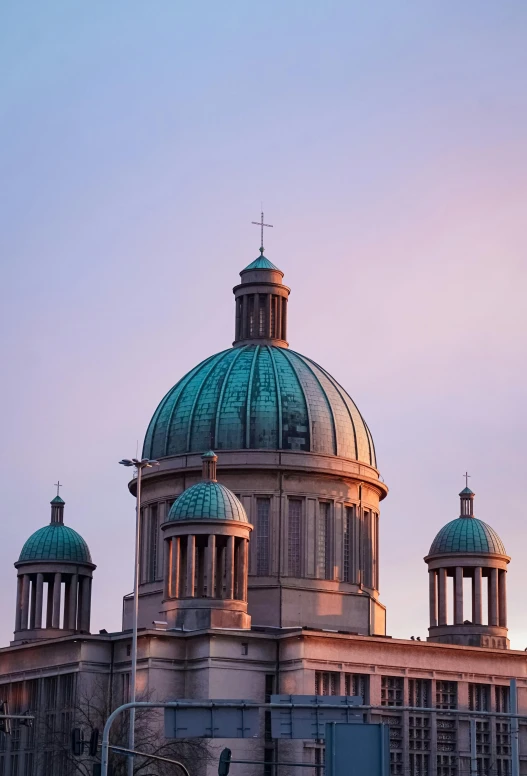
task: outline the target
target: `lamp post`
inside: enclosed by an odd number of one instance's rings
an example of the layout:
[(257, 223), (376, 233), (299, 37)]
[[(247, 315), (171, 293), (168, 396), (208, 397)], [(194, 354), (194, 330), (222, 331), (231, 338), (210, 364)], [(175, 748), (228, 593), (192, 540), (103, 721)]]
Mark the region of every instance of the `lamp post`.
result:
[[(141, 493), (141, 484), (142, 470), (159, 464), (159, 462), (145, 458), (141, 460), (135, 459), (123, 459), (119, 463), (124, 466), (137, 468), (136, 518), (134, 578), (134, 596), (132, 630), (131, 671), (131, 684), (130, 701), (135, 703), (136, 699), (137, 648), (138, 602), (140, 535)], [(135, 709), (131, 707), (130, 712), (129, 745), (129, 749), (135, 750)], [(130, 755), (128, 762), (128, 776), (133, 776), (134, 756)]]

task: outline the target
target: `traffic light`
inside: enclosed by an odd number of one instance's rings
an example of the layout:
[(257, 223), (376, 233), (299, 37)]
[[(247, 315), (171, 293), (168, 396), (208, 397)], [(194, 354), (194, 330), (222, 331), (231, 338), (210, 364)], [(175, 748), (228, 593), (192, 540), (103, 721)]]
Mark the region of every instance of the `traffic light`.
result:
[(228, 776), (230, 766), (231, 758), (231, 750), (228, 748), (224, 748), (221, 753), (220, 756), (218, 768), (218, 776)]
[(93, 729), (90, 737), (89, 744), (89, 754), (91, 757), (95, 757), (98, 751), (99, 731), (98, 729)]
[[(0, 731), (7, 735), (11, 735), (11, 720), (7, 718), (0, 718)], [(7, 701), (2, 701), (0, 704), (0, 715), (9, 715), (9, 707)]]
[(71, 738), (71, 742), (72, 754), (77, 757), (82, 755), (84, 750), (84, 739), (83, 732), (80, 728), (76, 728), (72, 730)]

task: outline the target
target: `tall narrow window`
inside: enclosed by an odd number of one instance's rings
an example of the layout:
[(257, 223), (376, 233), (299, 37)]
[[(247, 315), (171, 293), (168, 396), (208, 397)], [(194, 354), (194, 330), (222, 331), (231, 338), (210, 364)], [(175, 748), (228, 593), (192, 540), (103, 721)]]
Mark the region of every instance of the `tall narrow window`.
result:
[(158, 504), (153, 504), (150, 508), (150, 528), (149, 567), (149, 574), (148, 581), (152, 582), (156, 580), (157, 576), (158, 546)]
[(317, 531), (317, 577), (323, 579), (331, 579), (330, 568), (331, 559), (330, 554), (330, 540), (331, 536), (330, 515), (331, 504), (322, 501), (319, 505), (319, 517)]
[(248, 309), (248, 329), (249, 337), (254, 337), (256, 328), (255, 323), (255, 294), (250, 294), (247, 299)]
[(256, 553), (257, 551), (257, 575), (264, 576), (269, 575), (270, 537), (270, 498), (257, 498)]
[(258, 335), (262, 337), (265, 336), (265, 301), (266, 297), (263, 295), (258, 295)]
[(353, 527), (354, 507), (346, 507), (344, 516), (343, 557), (343, 580), (346, 582), (350, 582), (354, 581), (352, 563), (353, 541), (352, 533)]
[(364, 573), (363, 584), (367, 587), (373, 587), (372, 572), (372, 551), (371, 512), (368, 510), (364, 510), (362, 519), (363, 527), (362, 533), (363, 543), (363, 575)]
[(315, 671), (315, 695), (323, 696), (328, 696), (330, 695), (335, 696), (339, 695), (340, 674), (337, 672)]
[(288, 570), (289, 576), (297, 577), (301, 577), (301, 520), (302, 502), (298, 500), (289, 499), (288, 526)]
[(271, 298), (271, 321), (270, 323), (271, 337), (276, 337), (276, 311), (277, 297), (273, 295)]

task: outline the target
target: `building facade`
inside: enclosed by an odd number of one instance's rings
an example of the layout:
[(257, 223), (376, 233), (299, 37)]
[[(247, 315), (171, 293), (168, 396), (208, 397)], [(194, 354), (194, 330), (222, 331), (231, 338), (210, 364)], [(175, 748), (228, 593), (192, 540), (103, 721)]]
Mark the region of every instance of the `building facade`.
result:
[[(439, 530), (425, 558), (429, 574), (430, 622), (428, 641), (392, 639), (386, 633), (385, 609), (379, 598), (380, 503), (388, 493), (378, 469), (372, 436), (356, 405), (342, 386), (317, 363), (289, 348), (287, 334), (289, 289), (283, 283), (283, 274), (265, 256), (261, 255), (240, 273), (242, 282), (235, 286), (235, 337), (232, 347), (205, 360), (181, 379), (161, 401), (146, 432), (143, 455), (160, 463), (143, 475), (139, 600), (138, 695), (153, 700), (242, 698), (265, 703), (274, 694), (360, 695), (366, 719), (390, 725), (391, 765), (393, 776), (460, 776), (471, 771), (469, 718), (477, 716), (477, 775), (506, 776), (512, 773), (512, 734), (509, 710), (511, 678), (518, 688), (520, 773), (527, 776), (527, 664), (525, 653), (508, 649), (505, 578), (510, 559), (495, 530), (474, 516), (474, 493), (462, 490), (460, 515)], [(70, 776), (80, 764), (88, 774), (95, 759), (72, 760), (68, 741), (72, 726), (100, 727), (110, 710), (127, 701), (130, 690), (131, 597), (124, 597), (122, 632), (90, 634), (91, 587), (95, 569), (86, 541), (64, 522), (64, 501), (54, 498), (50, 523), (28, 539), (16, 564), (18, 578), (14, 641), (0, 651), (0, 700), (9, 701), (11, 714), (35, 713), (34, 727), (15, 721), (10, 735), (0, 734), (0, 776)], [(239, 759), (260, 759), (262, 766), (235, 766), (243, 774), (284, 775), (272, 762), (295, 759), (310, 764), (322, 762), (323, 741), (273, 741), (267, 712), (263, 713), (260, 739), (210, 744), (213, 750), (229, 744)], [(141, 742), (145, 749), (165, 745), (161, 726)], [(189, 757), (196, 773), (217, 769)], [(136, 479), (128, 487), (135, 496)]]

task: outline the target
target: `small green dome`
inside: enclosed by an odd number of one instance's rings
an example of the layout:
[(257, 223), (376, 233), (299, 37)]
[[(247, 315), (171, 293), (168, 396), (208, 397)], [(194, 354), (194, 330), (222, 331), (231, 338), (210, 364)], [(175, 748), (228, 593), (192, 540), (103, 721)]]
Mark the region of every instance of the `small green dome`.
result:
[(188, 488), (176, 499), (169, 512), (168, 521), (205, 520), (233, 520), (241, 522), (249, 522), (245, 510), (238, 498), (226, 487), (215, 481), (202, 481)]
[(243, 272), (250, 270), (257, 269), (266, 269), (271, 270), (280, 271), (274, 264), (265, 257), (263, 253), (258, 257), (245, 268)]
[(65, 561), (91, 564), (92, 560), (88, 546), (85, 541), (75, 530), (61, 523), (51, 523), (33, 533), (23, 546), (18, 562), (45, 561)]
[(441, 554), (458, 553), (497, 554), (506, 556), (506, 550), (501, 540), (497, 534), (489, 525), (474, 517), (460, 517), (446, 524), (439, 532), (433, 541), (428, 556)]
[(290, 349), (272, 345), (247, 344), (223, 351), (203, 361), (179, 381), (164, 397), (153, 416), (144, 441), (143, 456), (153, 459), (206, 450), (212, 446), (216, 451), (248, 449), (257, 450), (295, 450), (337, 456), (361, 462), (376, 468), (375, 450), (371, 434), (357, 407), (347, 393), (327, 371), (310, 359)]

